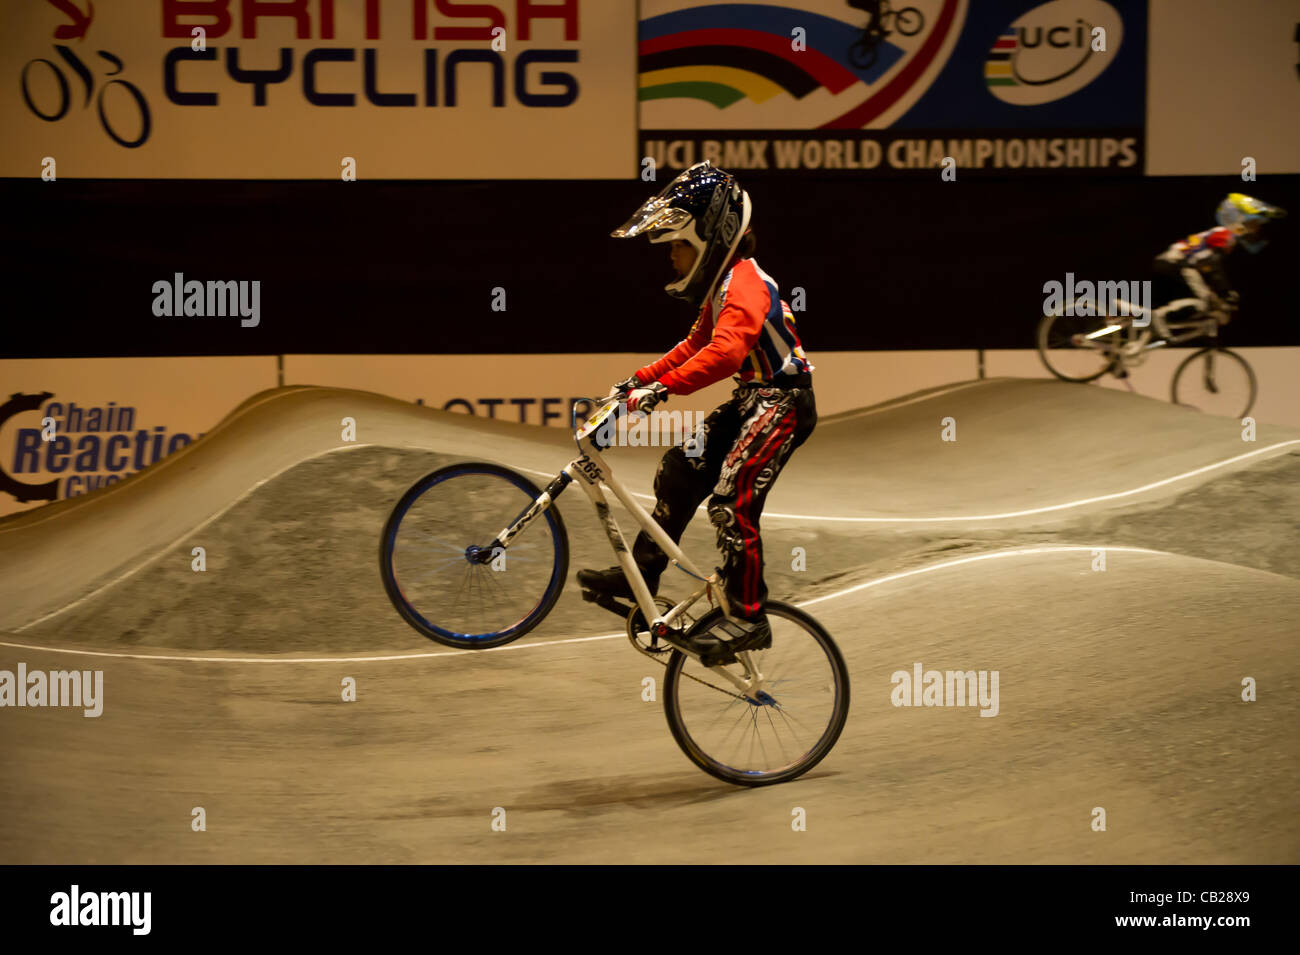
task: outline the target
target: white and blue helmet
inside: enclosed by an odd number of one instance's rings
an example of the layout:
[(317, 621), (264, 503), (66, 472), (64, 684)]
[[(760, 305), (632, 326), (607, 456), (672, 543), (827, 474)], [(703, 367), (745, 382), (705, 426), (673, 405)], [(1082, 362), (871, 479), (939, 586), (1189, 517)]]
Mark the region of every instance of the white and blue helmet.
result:
[(1267, 240), (1259, 237), (1259, 231), (1248, 229), (1251, 224), (1262, 224), (1268, 221), (1285, 217), (1287, 211), (1241, 193), (1230, 193), (1220, 204), (1216, 213), (1216, 220), (1219, 225), (1231, 229), (1237, 236), (1240, 243), (1251, 253), (1257, 252), (1267, 244)]
[(681, 240), (693, 245), (697, 254), (693, 266), (686, 276), (664, 287), (669, 295), (701, 305), (712, 293), (749, 227), (752, 211), (752, 202), (733, 175), (712, 166), (707, 160), (692, 166), (680, 174), (658, 194), (644, 203), (627, 222), (610, 234), (617, 238), (648, 235), (652, 244)]

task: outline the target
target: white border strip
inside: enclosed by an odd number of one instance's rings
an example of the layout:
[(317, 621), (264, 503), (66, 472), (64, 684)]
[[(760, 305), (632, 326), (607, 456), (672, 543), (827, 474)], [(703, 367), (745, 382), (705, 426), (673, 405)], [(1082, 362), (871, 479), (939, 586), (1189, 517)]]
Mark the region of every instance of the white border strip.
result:
[[(0, 646), (32, 651), (124, 659), (204, 663), (267, 664), (323, 664), (385, 662), (428, 659), (520, 650), (528, 650), (570, 644), (628, 638), (625, 631), (527, 644), (513, 644), (481, 650), (455, 650), (374, 656), (274, 657), (234, 657), (128, 653), (65, 648), (0, 641)], [(801, 608), (836, 599), (874, 587), (900, 580), (967, 564), (996, 559), (1052, 553), (1089, 552), (1097, 551), (1135, 553), (1171, 557), (1185, 556), (1163, 551), (1135, 547), (1096, 545), (1054, 545), (1044, 547), (1024, 548), (986, 553), (945, 561), (881, 577), (794, 605)]]

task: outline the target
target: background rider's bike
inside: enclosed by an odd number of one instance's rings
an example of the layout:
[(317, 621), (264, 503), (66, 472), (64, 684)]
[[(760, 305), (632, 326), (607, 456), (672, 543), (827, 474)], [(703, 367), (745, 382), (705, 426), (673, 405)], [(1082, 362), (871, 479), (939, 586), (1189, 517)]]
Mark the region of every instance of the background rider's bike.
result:
[(924, 15), (915, 7), (906, 7), (896, 10), (890, 8), (888, 0), (881, 3), (879, 16), (875, 16), (849, 50), (850, 61), (860, 69), (866, 69), (874, 65), (878, 56), (878, 47), (890, 33), (895, 31), (904, 36), (910, 36), (920, 32), (924, 24)]
[[(151, 121), (147, 102), (138, 87), (124, 79), (113, 79), (101, 86), (95, 98), (99, 119), (106, 133), (119, 145), (129, 148), (139, 147), (148, 139), (151, 129)], [(25, 64), (21, 76), (21, 89), (24, 101), (31, 112), (41, 119), (51, 123), (66, 116), (72, 101), (68, 78), (58, 64), (46, 58), (36, 58)], [(132, 139), (125, 138), (131, 123), (120, 114), (115, 122), (110, 122), (106, 95), (113, 86), (120, 86), (131, 98), (135, 107), (134, 123), (138, 126), (139, 135)], [(91, 71), (72, 49), (66, 46), (56, 44), (54, 48), (70, 70), (81, 80), (84, 91), (83, 108), (88, 107), (96, 86)], [(57, 84), (57, 97), (44, 97), (39, 89), (39, 81), (33, 67), (38, 64), (43, 64)], [(123, 61), (107, 51), (99, 50), (98, 55), (116, 68), (106, 76), (115, 76), (123, 70)]]
[(1114, 312), (1129, 313), (1107, 316), (1065, 315), (1063, 311), (1042, 317), (1038, 327), (1037, 348), (1044, 364), (1056, 377), (1072, 382), (1090, 382), (1109, 372), (1127, 383), (1128, 369), (1141, 364), (1152, 350), (1201, 338), (1209, 338), (1209, 344), (1191, 353), (1178, 366), (1172, 378), (1171, 401), (1209, 413), (1240, 418), (1249, 413), (1257, 397), (1257, 382), (1252, 368), (1242, 356), (1219, 345), (1219, 331), (1235, 307), (1225, 306), (1223, 312), (1206, 313), (1197, 298), (1183, 298), (1140, 314), (1129, 303), (1117, 302)]
[[(461, 648), (490, 648), (518, 639), (539, 624), (553, 608), (566, 581), (569, 551), (567, 533), (554, 500), (575, 480), (588, 495), (636, 597), (635, 605), (585, 592), (584, 598), (620, 616), (633, 647), (666, 667), (661, 691), (671, 733), (688, 757), (704, 771), (732, 783), (755, 786), (791, 780), (811, 769), (830, 751), (846, 723), (849, 701), (848, 669), (835, 642), (814, 618), (793, 606), (773, 600), (765, 604), (774, 637), (769, 649), (729, 653), (707, 666), (687, 641), (694, 634), (714, 632), (725, 621), (726, 597), (717, 573), (703, 575), (614, 475), (600, 453), (612, 445), (625, 404), (617, 397), (590, 400), (597, 408), (575, 435), (581, 454), (541, 490), (521, 474), (492, 463), (465, 462), (444, 467), (420, 479), (398, 501), (382, 532), (379, 569), (388, 596), (402, 617), (417, 631), (438, 643)], [(679, 603), (652, 598), (601, 487), (608, 488), (697, 588)], [(718, 607), (691, 610), (703, 597)]]

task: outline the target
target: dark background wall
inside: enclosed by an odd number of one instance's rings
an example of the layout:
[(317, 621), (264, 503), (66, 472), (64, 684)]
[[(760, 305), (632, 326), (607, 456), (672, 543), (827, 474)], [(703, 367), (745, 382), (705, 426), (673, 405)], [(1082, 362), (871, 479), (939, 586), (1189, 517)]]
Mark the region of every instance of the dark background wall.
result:
[[(692, 316), (660, 290), (670, 277), (665, 249), (607, 237), (657, 185), (639, 182), (317, 182), (4, 180), (0, 187), (6, 213), (3, 235), (5, 290), (4, 357), (39, 357), (334, 353), (490, 353), (652, 351), (665, 348), (684, 332)], [(809, 349), (844, 350), (1030, 347), (1047, 280), (1125, 280), (1150, 278), (1150, 259), (1174, 240), (1212, 225), (1215, 205), (1228, 191), (1245, 191), (1292, 210), (1261, 255), (1234, 252), (1229, 274), (1242, 295), (1242, 311), (1226, 337), (1239, 345), (1300, 345), (1293, 281), (1300, 246), (1300, 176), (1271, 176), (1250, 184), (1235, 178), (1033, 178), (944, 182), (829, 179), (751, 176), (743, 180), (755, 203), (759, 263), (777, 279), (787, 300), (794, 286), (806, 288), (807, 309), (798, 319)], [(154, 318), (152, 284), (177, 272), (198, 280), (261, 280), (261, 324), (248, 329), (229, 319)], [(492, 311), (492, 288), (506, 288), (507, 311)]]

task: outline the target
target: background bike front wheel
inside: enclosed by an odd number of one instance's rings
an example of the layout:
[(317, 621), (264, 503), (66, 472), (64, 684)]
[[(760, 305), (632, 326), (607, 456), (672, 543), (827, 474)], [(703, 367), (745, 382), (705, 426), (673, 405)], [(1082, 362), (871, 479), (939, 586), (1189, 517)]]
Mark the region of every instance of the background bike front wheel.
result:
[(924, 22), (924, 17), (920, 10), (914, 7), (906, 7), (896, 11), (894, 19), (894, 27), (897, 32), (905, 36), (913, 36), (922, 29)]
[(1171, 399), (1173, 403), (1189, 407), (1210, 414), (1241, 418), (1248, 414), (1257, 397), (1257, 382), (1252, 369), (1243, 357), (1229, 350), (1212, 346), (1197, 350), (1181, 362), (1173, 377)]
[(530, 480), (507, 468), (485, 463), (465, 463), (448, 466), (421, 478), (397, 503), (383, 530), (380, 547), (380, 572), (388, 596), (402, 617), (421, 634), (440, 643), (461, 648), (486, 648), (505, 644), (527, 633), (551, 611), (564, 585), (568, 564), (567, 532), (554, 503), (535, 518), (506, 549), (485, 553), (497, 534), (519, 517), (542, 493)]
[[(765, 608), (774, 636), (769, 650), (750, 652), (767, 686), (755, 701), (741, 697), (732, 683), (680, 651), (674, 651), (665, 675), (664, 696), (666, 714), (672, 734), (687, 756), (704, 771), (727, 782), (750, 786), (768, 785), (793, 780), (818, 764), (831, 750), (846, 723), (849, 705), (849, 679), (846, 665), (836, 644), (815, 619), (789, 604), (769, 601)], [(701, 633), (716, 625), (724, 616), (719, 608), (701, 618), (691, 630)], [(740, 676), (745, 668), (736, 663), (726, 668)]]

